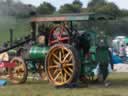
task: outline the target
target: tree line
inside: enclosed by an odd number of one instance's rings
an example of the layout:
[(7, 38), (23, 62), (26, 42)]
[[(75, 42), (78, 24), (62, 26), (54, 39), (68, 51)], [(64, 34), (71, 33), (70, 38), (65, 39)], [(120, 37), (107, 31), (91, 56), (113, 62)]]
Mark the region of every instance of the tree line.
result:
[(55, 14), (72, 13), (84, 13), (93, 12), (100, 13), (104, 13), (117, 16), (120, 17), (124, 16), (128, 16), (128, 10), (123, 10), (119, 9), (119, 8), (116, 4), (112, 2), (108, 2), (105, 0), (91, 0), (88, 4), (86, 8), (83, 7), (83, 3), (79, 0), (74, 0), (71, 4), (67, 4), (69, 3), (63, 5), (57, 10), (55, 6), (48, 2), (43, 2), (38, 6), (36, 7), (32, 5), (23, 4), (23, 3), (17, 0), (1, 0), (0, 3), (0, 15), (8, 15), (20, 17), (28, 17), (32, 15), (38, 14), (40, 15)]
[(31, 5), (28, 5), (24, 4), (21, 2), (17, 0), (0, 0), (0, 17), (1, 15), (6, 16), (14, 16), (20, 18), (25, 17), (29, 17), (32, 10), (36, 10), (34, 9), (37, 8)]
[[(87, 7), (83, 7), (83, 3), (79, 0), (75, 0), (70, 4), (65, 4), (61, 5), (59, 9), (58, 10), (55, 6), (48, 2), (43, 2), (38, 6), (34, 7), (36, 6), (24, 4), (18, 0), (0, 0), (0, 16), (3, 15), (3, 16), (7, 15), (10, 16), (14, 16), (18, 19), (19, 18), (27, 18), (37, 14), (38, 15), (42, 15), (57, 14), (74, 13), (87, 13), (91, 12), (100, 13), (105, 13), (109, 15), (113, 15), (114, 16), (119, 17), (117, 20), (109, 22), (104, 26), (104, 24), (100, 24), (101, 22), (99, 24), (100, 28), (106, 31), (111, 36), (116, 34), (119, 35), (128, 35), (127, 30), (128, 32), (128, 26), (127, 28), (128, 22), (128, 10), (124, 9), (123, 10), (119, 8), (116, 4), (112, 2), (108, 2), (107, 0), (90, 0), (92, 1), (88, 2)], [(98, 23), (95, 24), (98, 25)], [(85, 23), (84, 25), (86, 25)], [(86, 0), (85, 1), (86, 3)]]

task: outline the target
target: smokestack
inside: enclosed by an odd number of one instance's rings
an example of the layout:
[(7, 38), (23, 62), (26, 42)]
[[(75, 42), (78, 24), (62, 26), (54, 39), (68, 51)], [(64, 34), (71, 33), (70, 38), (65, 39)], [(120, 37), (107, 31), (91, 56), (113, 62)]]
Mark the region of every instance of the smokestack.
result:
[(11, 28), (9, 29), (10, 35), (10, 47), (12, 47), (13, 43), (13, 29)]

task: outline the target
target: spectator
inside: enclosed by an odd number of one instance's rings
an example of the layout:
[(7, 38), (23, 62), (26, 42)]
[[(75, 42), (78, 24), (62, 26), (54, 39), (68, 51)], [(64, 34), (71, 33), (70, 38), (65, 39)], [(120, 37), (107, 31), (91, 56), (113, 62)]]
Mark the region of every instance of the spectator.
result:
[(125, 48), (126, 58), (128, 61), (128, 43), (127, 43)]
[(121, 45), (119, 55), (122, 59), (125, 57), (125, 49), (124, 45)]

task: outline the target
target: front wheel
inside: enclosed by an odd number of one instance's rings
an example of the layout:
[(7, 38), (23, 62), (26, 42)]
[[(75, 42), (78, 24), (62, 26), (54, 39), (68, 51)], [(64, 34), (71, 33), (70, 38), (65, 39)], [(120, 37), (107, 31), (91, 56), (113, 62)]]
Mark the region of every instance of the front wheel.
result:
[(16, 64), (14, 68), (8, 69), (9, 73), (9, 77), (11, 78), (9, 78), (12, 83), (15, 84), (19, 84), (23, 83), (27, 80), (28, 70), (27, 72), (27, 67), (23, 59), (18, 57), (15, 57), (10, 61)]

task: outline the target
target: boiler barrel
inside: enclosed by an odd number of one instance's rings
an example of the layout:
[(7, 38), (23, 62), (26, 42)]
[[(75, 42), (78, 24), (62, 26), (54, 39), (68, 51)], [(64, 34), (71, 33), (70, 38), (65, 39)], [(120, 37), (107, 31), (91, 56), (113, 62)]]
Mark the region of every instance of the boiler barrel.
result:
[(29, 54), (31, 59), (44, 59), (46, 56), (48, 52), (49, 48), (47, 47), (42, 47), (34, 46), (30, 49)]

